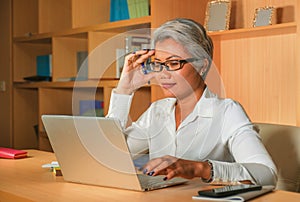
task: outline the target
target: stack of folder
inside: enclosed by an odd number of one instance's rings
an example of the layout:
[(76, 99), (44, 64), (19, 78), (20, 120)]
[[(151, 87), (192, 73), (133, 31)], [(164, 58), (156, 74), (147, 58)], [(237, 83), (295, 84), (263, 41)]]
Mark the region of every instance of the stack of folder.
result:
[(129, 13), (130, 18), (136, 18), (146, 16), (150, 15), (149, 14), (149, 0), (127, 0), (128, 7)]
[(129, 19), (141, 17), (150, 15), (149, 14), (149, 0), (110, 0), (110, 21), (112, 22), (116, 21)]
[(110, 0), (110, 21), (112, 22), (122, 20), (129, 19), (129, 15), (127, 3), (127, 0)]

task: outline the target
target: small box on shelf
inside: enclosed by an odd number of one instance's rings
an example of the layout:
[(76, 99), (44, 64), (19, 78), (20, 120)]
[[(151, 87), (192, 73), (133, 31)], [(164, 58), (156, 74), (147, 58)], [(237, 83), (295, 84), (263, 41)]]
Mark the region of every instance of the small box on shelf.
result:
[(125, 53), (127, 54), (131, 52), (137, 51), (143, 49), (149, 49), (151, 45), (151, 38), (147, 36), (126, 36), (125, 41)]
[(36, 56), (36, 75), (32, 75), (30, 76), (24, 77), (24, 80), (31, 81), (51, 81), (52, 79), (52, 54), (49, 54), (45, 55), (40, 55)]
[(120, 78), (122, 71), (124, 63), (125, 53), (125, 49), (116, 49), (116, 78)]
[(151, 47), (151, 41), (150, 37), (144, 36), (126, 36), (125, 39), (125, 47), (123, 48), (117, 48), (116, 51), (116, 78), (120, 78), (121, 72), (122, 74), (122, 70), (124, 63), (125, 55), (131, 52), (132, 52), (144, 49), (150, 49)]
[(47, 54), (49, 55), (40, 55), (36, 57), (37, 71), (37, 76), (47, 76), (51, 77), (52, 73), (52, 54)]

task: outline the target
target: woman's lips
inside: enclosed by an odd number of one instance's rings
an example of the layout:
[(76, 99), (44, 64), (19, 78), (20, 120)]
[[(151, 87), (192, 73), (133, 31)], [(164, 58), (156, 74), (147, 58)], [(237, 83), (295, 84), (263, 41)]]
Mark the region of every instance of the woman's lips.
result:
[(168, 89), (174, 86), (176, 84), (174, 83), (163, 83), (160, 85), (164, 88)]

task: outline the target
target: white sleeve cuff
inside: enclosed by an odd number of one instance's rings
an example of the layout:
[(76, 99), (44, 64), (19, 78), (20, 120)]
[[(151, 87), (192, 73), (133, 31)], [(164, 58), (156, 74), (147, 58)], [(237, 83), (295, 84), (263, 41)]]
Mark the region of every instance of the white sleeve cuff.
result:
[(127, 123), (129, 113), (133, 97), (134, 94), (128, 95), (123, 94), (119, 94), (115, 93), (115, 89), (113, 89), (111, 95), (108, 113), (107, 116), (107, 117), (116, 118), (120, 121), (122, 127), (125, 128)]
[(215, 184), (236, 184), (242, 181), (248, 180), (255, 184), (255, 181), (248, 172), (246, 168), (241, 164), (237, 163), (233, 163), (217, 161), (209, 160), (213, 165), (214, 172), (213, 170), (214, 175), (212, 183)]

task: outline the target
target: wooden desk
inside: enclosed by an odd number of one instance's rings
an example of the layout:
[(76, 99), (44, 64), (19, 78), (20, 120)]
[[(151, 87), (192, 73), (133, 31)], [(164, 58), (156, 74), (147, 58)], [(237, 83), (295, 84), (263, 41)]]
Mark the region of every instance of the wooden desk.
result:
[[(205, 188), (205, 185), (201, 184), (200, 180), (193, 180), (187, 184), (148, 192), (140, 192), (86, 185), (65, 182), (62, 177), (56, 177), (47, 169), (40, 167), (44, 164), (49, 163), (55, 159), (54, 153), (32, 150), (28, 150), (30, 158), (16, 160), (0, 159), (0, 202), (11, 201), (15, 202), (24, 201), (56, 201), (54, 202), (63, 201), (126, 201), (130, 202), (141, 201), (145, 202), (162, 201), (199, 201), (192, 199), (192, 196), (197, 194), (198, 190)], [(262, 196), (254, 200), (256, 202), (266, 201), (277, 202), (287, 201), (292, 202), (300, 201), (300, 194), (278, 190), (263, 196)]]

